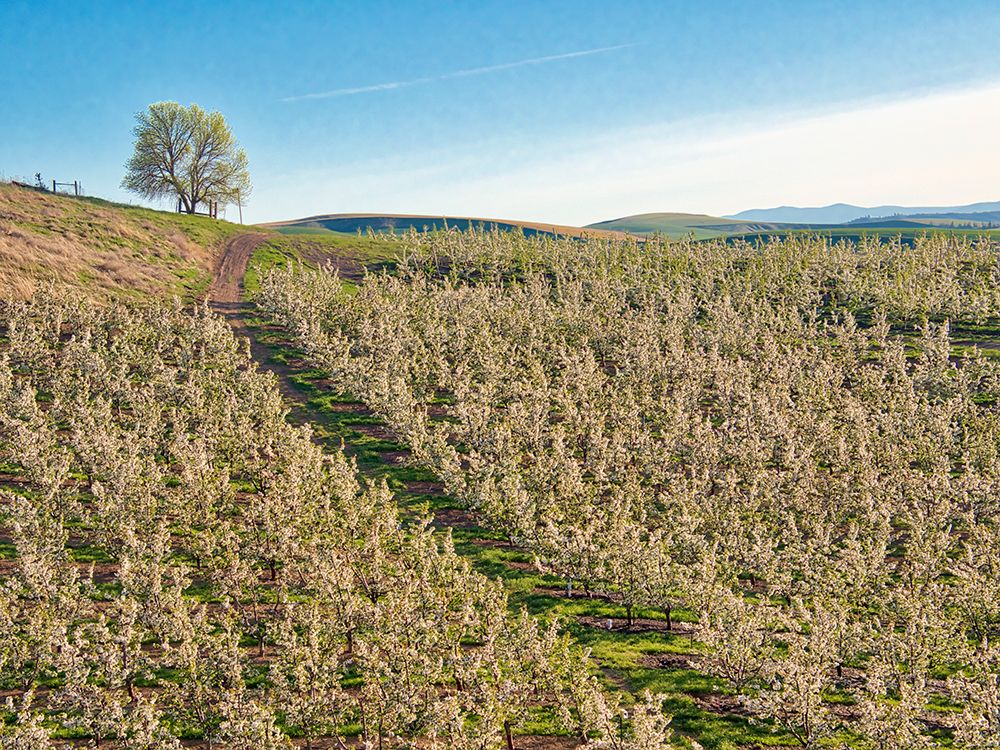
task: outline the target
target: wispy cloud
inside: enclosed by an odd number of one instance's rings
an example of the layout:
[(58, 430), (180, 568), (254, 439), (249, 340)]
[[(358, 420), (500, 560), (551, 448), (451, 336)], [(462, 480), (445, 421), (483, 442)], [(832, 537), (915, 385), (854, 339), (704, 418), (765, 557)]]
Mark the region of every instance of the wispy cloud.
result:
[(368, 93), (387, 91), (428, 84), (451, 79), (482, 75), (523, 67), (530, 66), (606, 53), (633, 47), (634, 43), (623, 44), (577, 51), (528, 59), (505, 63), (456, 71), (436, 76), (424, 77), (402, 81), (387, 82), (364, 86), (336, 89), (328, 91), (310, 93), (282, 98), (282, 102), (292, 102), (340, 97)]

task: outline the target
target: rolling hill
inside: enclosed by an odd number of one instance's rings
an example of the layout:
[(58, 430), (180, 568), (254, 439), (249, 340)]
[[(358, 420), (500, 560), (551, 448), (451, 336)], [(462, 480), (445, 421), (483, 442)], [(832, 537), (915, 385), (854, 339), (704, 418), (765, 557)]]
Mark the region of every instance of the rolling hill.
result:
[(448, 227), (464, 230), (474, 227), (496, 228), (502, 230), (519, 229), (527, 235), (543, 234), (573, 237), (594, 236), (624, 236), (624, 232), (600, 228), (580, 227), (526, 221), (473, 217), (395, 214), (356, 213), (352, 214), (327, 214), (261, 225), (283, 233), (351, 233), (371, 231), (378, 233), (407, 231), (412, 228), (418, 231), (442, 229)]
[(777, 231), (790, 228), (788, 225), (770, 222), (741, 221), (701, 214), (675, 213), (664, 212), (633, 215), (589, 225), (587, 228), (609, 230), (646, 236), (656, 234), (677, 238), (692, 235), (697, 239), (706, 239), (737, 234)]

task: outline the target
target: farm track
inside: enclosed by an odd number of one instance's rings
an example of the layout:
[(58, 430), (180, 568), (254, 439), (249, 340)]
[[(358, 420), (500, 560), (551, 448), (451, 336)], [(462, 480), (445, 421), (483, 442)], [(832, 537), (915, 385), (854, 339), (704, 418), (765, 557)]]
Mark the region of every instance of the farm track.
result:
[(241, 302), (244, 276), (250, 259), (254, 251), (269, 235), (262, 233), (247, 233), (230, 238), (225, 244), (214, 270), (212, 283), (207, 292), (208, 300), (214, 304), (232, 304)]
[[(243, 300), (243, 281), (252, 253), (271, 235), (255, 233), (236, 236), (227, 241), (215, 269), (213, 281), (206, 295), (210, 308), (225, 318), (237, 336), (248, 340), (251, 356), (260, 370), (274, 374), (279, 389), (290, 411), (289, 418), (294, 424), (322, 423), (323, 417), (308, 404), (308, 395), (293, 382), (293, 377), (309, 366), (303, 361), (300, 367), (274, 362), (272, 349), (258, 338), (250, 321), (254, 309), (252, 303)], [(363, 403), (335, 403), (327, 410), (369, 421), (352, 427), (357, 432), (383, 441), (398, 442), (395, 435), (382, 423), (371, 424), (372, 411)], [(309, 258), (314, 263), (327, 262), (336, 268), (341, 277), (357, 282), (363, 278), (363, 268), (349, 258)], [(416, 481), (407, 489), (414, 494), (435, 496), (444, 494), (444, 487), (440, 482)], [(411, 453), (407, 450), (385, 451), (379, 455), (386, 465), (405, 463)], [(348, 455), (354, 452), (348, 442), (343, 448)], [(313, 383), (318, 387), (326, 386), (326, 380)], [(466, 522), (471, 524), (472, 520), (466, 515)], [(327, 448), (340, 447), (327, 444)]]
[(295, 372), (292, 368), (273, 362), (266, 347), (254, 336), (247, 323), (248, 312), (252, 309), (251, 305), (243, 300), (243, 282), (252, 253), (270, 236), (263, 233), (237, 235), (226, 242), (213, 273), (213, 281), (207, 291), (206, 298), (211, 309), (225, 318), (237, 336), (248, 340), (252, 357), (260, 370), (271, 373), (275, 376), (278, 387), (287, 404), (292, 408), (291, 419), (295, 424), (302, 424), (306, 417), (302, 412), (302, 394), (293, 386), (290, 376)]

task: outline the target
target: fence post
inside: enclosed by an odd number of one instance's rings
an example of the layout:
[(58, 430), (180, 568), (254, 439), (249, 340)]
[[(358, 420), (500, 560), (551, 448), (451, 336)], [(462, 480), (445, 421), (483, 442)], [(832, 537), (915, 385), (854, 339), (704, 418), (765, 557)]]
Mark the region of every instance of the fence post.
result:
[(79, 185), (77, 180), (74, 180), (74, 192), (75, 196), (79, 197)]

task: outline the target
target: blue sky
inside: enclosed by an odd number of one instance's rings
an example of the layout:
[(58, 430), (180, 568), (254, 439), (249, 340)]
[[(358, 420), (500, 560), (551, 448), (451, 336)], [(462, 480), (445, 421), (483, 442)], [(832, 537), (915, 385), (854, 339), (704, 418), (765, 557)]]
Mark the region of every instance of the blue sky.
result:
[(582, 223), (648, 210), (727, 212), (782, 203), (956, 203), (1000, 198), (1000, 63), (1000, 3), (971, 1), (612, 2), (490, 2), (217, 2), (194, 5), (157, 2), (44, 3), (0, 0), (0, 175), (79, 178), (91, 195), (130, 200), (118, 186), (131, 146), (132, 115), (154, 100), (192, 101), (224, 113), (249, 155), (255, 191), (244, 214), (252, 221), (351, 211), (465, 214)]

